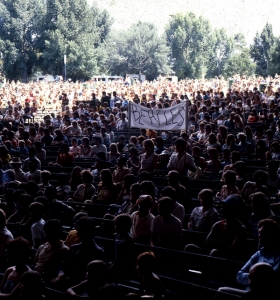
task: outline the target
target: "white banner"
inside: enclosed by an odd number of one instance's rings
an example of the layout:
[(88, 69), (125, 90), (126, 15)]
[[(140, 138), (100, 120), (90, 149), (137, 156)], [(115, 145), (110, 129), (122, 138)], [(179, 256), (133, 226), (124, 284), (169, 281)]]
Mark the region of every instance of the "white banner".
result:
[(182, 130), (186, 129), (187, 119), (186, 115), (187, 105), (185, 101), (177, 105), (168, 108), (160, 109), (150, 109), (140, 105), (130, 102), (129, 117), (130, 127), (160, 130)]

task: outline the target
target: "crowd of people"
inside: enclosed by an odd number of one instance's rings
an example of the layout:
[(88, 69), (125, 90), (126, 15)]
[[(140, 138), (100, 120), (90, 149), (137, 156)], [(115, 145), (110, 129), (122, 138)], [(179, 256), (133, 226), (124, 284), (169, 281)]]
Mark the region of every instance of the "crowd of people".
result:
[[(90, 297), (100, 299), (138, 298), (149, 295), (157, 299), (168, 297), (167, 289), (155, 272), (157, 256), (151, 251), (135, 254), (135, 244), (171, 249), (244, 262), (244, 267), (237, 273), (237, 281), (244, 289), (236, 289), (236, 282), (230, 287), (221, 287), (219, 291), (241, 295), (246, 299), (258, 299), (259, 295), (270, 295), (272, 300), (278, 295), (280, 260), (280, 221), (278, 217), (280, 190), (280, 171), (279, 167), (280, 147), (280, 87), (278, 78), (248, 78), (236, 75), (230, 87), (225, 79), (199, 80), (184, 80), (174, 83), (163, 80), (131, 84), (127, 81), (72, 83), (7, 83), (0, 91), (0, 106), (3, 113), (0, 152), (0, 183), (2, 191), (0, 207), (0, 269), (4, 273), (0, 287), (0, 298), (44, 298), (46, 286), (66, 293), (71, 297)], [(128, 101), (132, 101), (150, 109), (163, 109), (188, 101), (188, 130), (178, 131), (143, 129), (129, 129)], [(124, 279), (137, 279), (140, 283), (139, 291), (125, 295), (118, 284)], [(183, 240), (183, 231), (207, 234), (204, 245)], [(259, 238), (259, 247), (247, 263), (246, 240)], [(110, 256), (96, 238), (100, 234), (111, 238), (113, 243)], [(97, 226), (95, 217), (104, 221)], [(251, 173), (247, 165), (256, 167)], [(201, 185), (194, 189), (195, 181)], [(213, 188), (204, 188), (207, 183)], [(163, 272), (165, 265), (161, 263)]]

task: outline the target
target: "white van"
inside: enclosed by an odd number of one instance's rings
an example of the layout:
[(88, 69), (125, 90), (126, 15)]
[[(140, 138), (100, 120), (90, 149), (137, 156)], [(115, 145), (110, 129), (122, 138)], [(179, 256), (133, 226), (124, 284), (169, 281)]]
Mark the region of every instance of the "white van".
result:
[(53, 75), (41, 75), (43, 76), (38, 76), (37, 78), (37, 82), (41, 81), (48, 82), (54, 82), (56, 81)]

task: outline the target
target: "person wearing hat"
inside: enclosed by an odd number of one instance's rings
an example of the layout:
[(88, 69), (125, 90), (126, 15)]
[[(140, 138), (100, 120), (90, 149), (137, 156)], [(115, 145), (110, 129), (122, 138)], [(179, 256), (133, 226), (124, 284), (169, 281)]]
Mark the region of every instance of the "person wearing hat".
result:
[(167, 150), (163, 150), (159, 155), (159, 159), (157, 163), (156, 169), (158, 170), (165, 171), (167, 170), (167, 166), (169, 162), (170, 155), (168, 151)]
[(22, 163), (19, 157), (13, 157), (13, 158), (10, 162), (11, 166), (12, 165), (15, 175), (15, 180), (19, 181), (20, 182), (27, 182), (27, 180), (26, 173), (21, 169)]

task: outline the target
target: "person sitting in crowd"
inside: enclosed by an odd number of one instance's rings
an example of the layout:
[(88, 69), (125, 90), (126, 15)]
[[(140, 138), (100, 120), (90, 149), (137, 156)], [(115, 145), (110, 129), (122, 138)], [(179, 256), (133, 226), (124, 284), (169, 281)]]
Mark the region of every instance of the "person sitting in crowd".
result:
[(257, 192), (250, 195), (250, 201), (252, 204), (252, 213), (250, 219), (251, 231), (254, 237), (258, 237), (258, 224), (261, 220), (269, 218), (275, 214), (271, 211), (268, 199), (265, 194), (264, 194), (260, 192)]
[(67, 253), (69, 249), (60, 238), (62, 231), (62, 226), (59, 220), (54, 219), (50, 219), (45, 223), (43, 228), (45, 232), (47, 242), (39, 247), (35, 256), (34, 263), (34, 270), (39, 272), (43, 277), (45, 281), (49, 283), (52, 280), (57, 277), (57, 276), (62, 264), (62, 262)]
[(67, 144), (62, 144), (59, 150), (59, 154), (57, 158), (55, 163), (49, 163), (49, 166), (60, 167), (67, 167), (72, 165), (74, 157), (73, 156), (69, 151), (71, 150)]
[(194, 208), (191, 214), (190, 218), (188, 222), (188, 229), (191, 230), (195, 230), (209, 233), (214, 224), (218, 221), (218, 217), (219, 217), (217, 210), (213, 207), (214, 197), (212, 190), (208, 189), (203, 189), (203, 190), (199, 192), (198, 197), (201, 204), (201, 206)]
[(58, 185), (56, 189), (57, 189), (57, 198), (58, 200), (67, 201), (69, 196), (70, 191), (71, 193), (71, 188), (68, 183), (68, 176), (64, 173), (59, 173), (57, 177), (57, 183)]
[(95, 145), (92, 147), (91, 152), (91, 157), (96, 157), (98, 152), (104, 152), (105, 154), (105, 158), (107, 155), (107, 149), (105, 145), (103, 144), (102, 143), (102, 138), (100, 136), (96, 136), (94, 137)]
[(217, 149), (213, 148), (210, 148), (208, 152), (209, 156), (209, 160), (207, 161), (206, 162), (206, 166), (204, 170), (204, 172), (209, 173), (214, 173), (214, 174), (219, 172), (221, 168), (221, 162), (219, 158)]
[(221, 202), (222, 206), (222, 220), (217, 222), (213, 225), (209, 234), (206, 240), (206, 249), (199, 248), (198, 246), (190, 244), (185, 247), (185, 251), (188, 252), (204, 253), (205, 250), (209, 253), (210, 256), (220, 257), (230, 259), (240, 259), (244, 253), (244, 246), (246, 238), (246, 227), (240, 222), (239, 218), (241, 213), (244, 209), (245, 205), (243, 200), (237, 196), (232, 195)]
[(171, 155), (167, 168), (169, 171), (174, 170), (178, 171), (180, 175), (188, 177), (188, 170), (195, 171), (196, 169), (196, 165), (195, 165), (193, 157), (187, 153), (186, 152), (186, 144), (184, 140), (182, 139), (177, 139), (175, 142), (176, 152)]
[(76, 190), (73, 196), (73, 198), (69, 198), (68, 201), (83, 202), (86, 200), (90, 200), (94, 195), (96, 191), (96, 190), (93, 184), (92, 184), (94, 177), (91, 172), (87, 170), (83, 170), (81, 173), (82, 184), (79, 185)]
[(115, 299), (120, 300), (122, 296), (120, 290), (117, 285), (110, 284), (108, 278), (108, 267), (104, 261), (100, 260), (92, 260), (87, 266), (86, 272), (87, 276), (86, 280), (83, 281), (67, 290), (67, 294), (71, 297), (84, 297), (100, 299), (105, 299), (112, 295)]
[(159, 199), (158, 204), (159, 215), (154, 218), (152, 223), (151, 230), (151, 242), (150, 240), (152, 246), (171, 247), (175, 247), (178, 243), (179, 238), (182, 233), (182, 224), (180, 220), (171, 214), (174, 208), (174, 204), (172, 200), (168, 197), (163, 197)]
[(154, 217), (150, 212), (153, 200), (151, 196), (147, 195), (141, 195), (137, 201), (136, 204), (138, 205), (139, 209), (139, 210), (131, 214), (132, 225), (130, 230), (131, 236), (135, 241), (143, 243), (149, 243), (151, 236), (151, 227)]
[[(157, 163), (158, 159), (158, 155), (154, 153), (154, 144), (152, 140), (150, 139), (148, 139), (143, 142), (143, 145), (145, 149), (145, 153), (144, 153), (139, 156), (139, 169), (138, 173), (142, 172), (143, 171), (154, 171), (156, 168)], [(135, 167), (137, 166), (133, 165), (131, 166)]]
[(161, 196), (164, 197), (168, 197), (172, 199), (174, 206), (173, 205), (172, 215), (179, 219), (182, 222), (182, 224), (185, 217), (185, 207), (178, 202), (176, 200), (177, 196), (177, 192), (176, 191), (173, 187), (170, 186), (164, 187), (161, 192)]
[(45, 220), (41, 219), (43, 218), (45, 213), (45, 209), (43, 204), (38, 202), (34, 202), (29, 205), (29, 211), (32, 225), (31, 226), (31, 234), (33, 243), (33, 247), (34, 249), (38, 249), (38, 247), (46, 242), (44, 228)]
[[(137, 267), (137, 271), (140, 283), (139, 294), (139, 300), (141, 295), (146, 298), (150, 296), (156, 299), (163, 299), (167, 297), (167, 293), (161, 281), (158, 276), (154, 273), (155, 269), (156, 261), (154, 253), (150, 252), (144, 252), (137, 257), (136, 263)], [(137, 297), (134, 298), (137, 299)]]
[(221, 191), (217, 193), (216, 197), (217, 197), (219, 201), (226, 199), (229, 195), (235, 194), (239, 194), (239, 190), (236, 185), (236, 173), (233, 171), (229, 170), (224, 173), (224, 179), (225, 185), (222, 186)]
[(5, 260), (5, 249), (7, 244), (12, 240), (13, 240), (13, 236), (11, 232), (7, 229), (6, 225), (6, 216), (5, 212), (1, 209), (0, 210), (0, 262), (2, 262), (2, 264)]
[(127, 278), (131, 273), (133, 269), (133, 253), (134, 243), (132, 238), (130, 234), (131, 227), (132, 225), (132, 221), (130, 216), (126, 214), (120, 214), (114, 218), (114, 223), (116, 232), (114, 238), (114, 250), (112, 263), (110, 267), (110, 273), (111, 278), (123, 278), (121, 277)]
[(250, 272), (250, 269), (260, 263), (266, 263), (272, 267), (275, 272), (276, 279), (280, 280), (279, 279), (280, 253), (280, 226), (273, 220), (269, 219), (265, 219), (260, 221), (258, 225), (258, 233), (260, 248), (249, 260), (240, 270), (237, 275), (237, 282), (244, 286), (244, 290), (225, 287), (221, 288), (218, 290), (238, 295), (244, 295), (246, 292), (245, 288), (249, 288), (250, 280), (249, 276)]
[(68, 286), (77, 284), (86, 279), (86, 272), (87, 266), (91, 261), (96, 260), (104, 260), (104, 253), (103, 249), (99, 247), (96, 243), (94, 239), (95, 233), (95, 225), (93, 219), (87, 216), (83, 216), (76, 221), (75, 227), (77, 231), (77, 236), (80, 242), (71, 246), (67, 253), (64, 257), (61, 270), (58, 275), (58, 276), (52, 283), (56, 285), (64, 283)]
[(109, 204), (116, 203), (117, 197), (117, 187), (113, 180), (112, 174), (110, 170), (108, 169), (103, 169), (100, 173), (100, 183), (98, 184), (98, 188), (96, 200), (97, 202)]
[(244, 199), (246, 203), (250, 204), (249, 199), (250, 195), (257, 192), (261, 192), (265, 194), (267, 196), (269, 196), (269, 191), (266, 185), (265, 185), (267, 181), (268, 177), (268, 173), (262, 170), (257, 170), (253, 175), (252, 181), (247, 181), (244, 185), (243, 190), (242, 188), (241, 195), (243, 199)]
[(126, 165), (127, 159), (124, 157), (122, 156), (118, 158), (117, 163), (117, 169), (113, 171), (113, 180), (115, 184), (122, 184), (124, 177), (128, 174), (130, 174), (130, 169), (126, 167)]
[(17, 238), (12, 240), (7, 244), (7, 254), (9, 262), (15, 264), (6, 269), (4, 276), (1, 283), (0, 288), (1, 293), (6, 294), (10, 294), (16, 287), (19, 283), (21, 278), (25, 272), (32, 270), (28, 265), (28, 260), (31, 253), (30, 243), (25, 239), (21, 237)]

